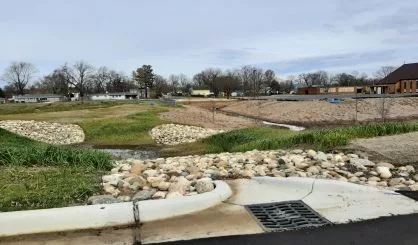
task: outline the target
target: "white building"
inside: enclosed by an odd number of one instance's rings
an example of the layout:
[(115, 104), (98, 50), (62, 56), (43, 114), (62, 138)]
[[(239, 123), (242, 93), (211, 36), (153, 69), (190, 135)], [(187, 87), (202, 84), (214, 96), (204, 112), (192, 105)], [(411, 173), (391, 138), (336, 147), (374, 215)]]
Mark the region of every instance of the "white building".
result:
[(126, 93), (120, 92), (122, 93), (113, 93), (99, 94), (95, 94), (90, 96), (90, 99), (94, 101), (101, 100), (127, 100), (138, 99), (139, 97), (140, 96), (136, 93)]
[(55, 102), (64, 101), (65, 99), (65, 97), (61, 95), (47, 94), (37, 94), (35, 95), (28, 94), (24, 95), (21, 95), (13, 96), (12, 99), (15, 103), (51, 103)]

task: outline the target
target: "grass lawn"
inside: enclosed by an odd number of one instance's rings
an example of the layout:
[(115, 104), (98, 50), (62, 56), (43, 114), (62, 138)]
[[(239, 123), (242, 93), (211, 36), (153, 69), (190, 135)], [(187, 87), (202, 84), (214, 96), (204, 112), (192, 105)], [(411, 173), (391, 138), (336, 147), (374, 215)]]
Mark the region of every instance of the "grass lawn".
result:
[(89, 144), (98, 145), (153, 145), (155, 143), (148, 133), (153, 127), (165, 123), (159, 118), (158, 114), (168, 110), (168, 107), (162, 106), (156, 106), (154, 107), (149, 107), (145, 110), (141, 112), (123, 117), (98, 120), (85, 120), (78, 123), (84, 130), (86, 137), (85, 142)]
[(101, 173), (111, 168), (111, 159), (109, 155), (101, 152), (89, 150), (75, 149), (68, 147), (63, 147), (53, 146), (28, 139), (9, 132), (0, 128), (0, 211), (8, 211), (34, 209), (41, 208), (62, 207), (85, 202), (88, 197), (95, 193), (100, 191), (100, 179)]
[(53, 112), (62, 111), (80, 110), (85, 109), (92, 109), (112, 107), (116, 105), (126, 104), (126, 102), (108, 101), (88, 101), (83, 103), (81, 102), (64, 102), (48, 103), (50, 104), (44, 103), (30, 103), (2, 104), (0, 107), (0, 115), (2, 115), (28, 113)]

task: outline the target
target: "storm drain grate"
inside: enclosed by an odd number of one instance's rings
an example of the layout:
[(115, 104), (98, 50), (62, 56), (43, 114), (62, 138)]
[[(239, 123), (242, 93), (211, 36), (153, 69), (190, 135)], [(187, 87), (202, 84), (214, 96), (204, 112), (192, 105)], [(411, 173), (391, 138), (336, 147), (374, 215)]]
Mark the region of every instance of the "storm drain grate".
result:
[(396, 192), (401, 194), (412, 199), (416, 201), (418, 201), (418, 191), (409, 191), (397, 190)]
[(316, 227), (332, 224), (328, 220), (322, 217), (308, 206), (302, 201), (288, 201), (290, 202), (268, 203), (263, 204), (247, 205), (246, 207), (265, 231), (285, 231), (305, 228)]

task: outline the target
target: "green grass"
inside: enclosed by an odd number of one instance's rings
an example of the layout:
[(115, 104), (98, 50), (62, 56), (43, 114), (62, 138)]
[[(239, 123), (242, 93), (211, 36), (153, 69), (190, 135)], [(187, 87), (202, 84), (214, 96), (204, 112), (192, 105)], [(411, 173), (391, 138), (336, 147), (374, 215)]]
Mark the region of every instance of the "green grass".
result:
[(159, 118), (158, 114), (168, 110), (168, 108), (164, 106), (156, 106), (145, 111), (124, 117), (99, 120), (86, 120), (79, 123), (79, 124), (84, 130), (86, 137), (85, 142), (89, 144), (100, 145), (151, 145), (155, 143), (149, 135), (148, 132), (154, 127), (163, 123), (163, 121)]
[(87, 167), (97, 169), (106, 169), (111, 167), (111, 159), (108, 154), (97, 151), (82, 149), (78, 149), (67, 147), (54, 146), (32, 140), (31, 139), (19, 136), (3, 129), (0, 129), (0, 166), (64, 166), (68, 167), (79, 166)]
[(66, 147), (53, 146), (16, 135), (0, 128), (0, 211), (8, 211), (60, 207), (76, 204), (84, 203), (88, 197), (95, 193), (100, 191), (100, 177), (103, 172), (110, 169), (112, 165), (110, 155), (101, 152), (83, 149), (77, 149)]
[(28, 167), (9, 166), (5, 167), (0, 167), (0, 212), (24, 210), (63, 207), (85, 203), (88, 197), (96, 193), (100, 192), (100, 180), (101, 172), (91, 168), (83, 167)]
[(174, 147), (167, 154), (177, 154), (181, 155), (228, 152), (242, 152), (256, 149), (261, 150), (299, 148), (309, 148), (319, 150), (328, 151), (349, 144), (350, 141), (359, 138), (366, 138), (389, 135), (399, 134), (418, 131), (418, 124), (394, 123), (386, 123), (382, 124), (377, 124), (353, 126), (333, 129), (311, 130), (304, 132), (294, 132), (282, 129), (266, 128), (251, 128), (232, 131), (212, 136), (194, 143)]
[(81, 102), (65, 102), (47, 103), (49, 104), (43, 103), (28, 103), (6, 104), (0, 104), (0, 115), (31, 113), (51, 112), (60, 111), (66, 111), (87, 109), (91, 109), (104, 108), (111, 107), (117, 105), (126, 104), (126, 102), (108, 101), (87, 101), (83, 103)]

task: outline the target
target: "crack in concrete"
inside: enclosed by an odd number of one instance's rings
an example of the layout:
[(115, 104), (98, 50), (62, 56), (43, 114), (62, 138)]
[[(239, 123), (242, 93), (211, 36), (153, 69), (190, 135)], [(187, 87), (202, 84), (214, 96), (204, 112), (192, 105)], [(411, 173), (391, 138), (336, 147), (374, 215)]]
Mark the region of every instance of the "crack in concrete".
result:
[(316, 180), (318, 179), (316, 178), (315, 178), (312, 183), (311, 185), (311, 189), (309, 193), (308, 193), (299, 200), (302, 200), (306, 198), (313, 193)]

